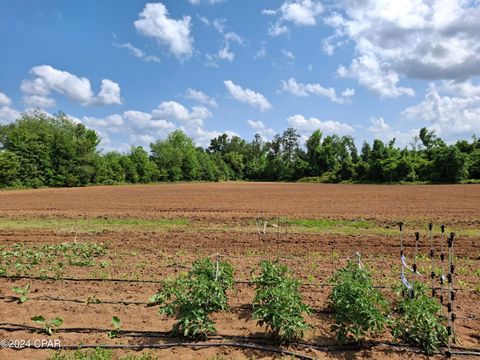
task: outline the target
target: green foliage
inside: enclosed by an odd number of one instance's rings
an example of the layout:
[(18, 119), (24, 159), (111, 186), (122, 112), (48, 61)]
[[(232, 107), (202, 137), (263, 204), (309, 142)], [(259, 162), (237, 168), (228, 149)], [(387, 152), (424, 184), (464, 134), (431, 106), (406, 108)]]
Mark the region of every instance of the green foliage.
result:
[[(392, 335), (397, 338), (407, 342), (407, 343), (420, 346), (427, 354), (431, 354), (438, 350), (440, 346), (446, 345), (448, 337), (447, 333), (445, 317), (441, 315), (441, 304), (434, 298), (428, 296), (429, 289), (423, 284), (416, 281), (413, 285), (413, 297), (407, 296), (404, 298), (399, 298), (397, 305), (397, 311), (400, 313), (391, 326)], [(404, 293), (411, 293), (404, 288), (403, 287)]]
[(149, 146), (152, 154), (152, 159), (158, 168), (160, 180), (174, 181), (189, 180), (198, 180), (199, 167), (198, 160), (196, 156), (196, 149), (191, 138), (189, 138), (183, 131), (177, 130), (169, 134), (166, 140), (159, 140)]
[(18, 156), (14, 153), (5, 149), (4, 151), (0, 151), (0, 186), (5, 187), (14, 185), (20, 169), (20, 161)]
[(387, 318), (388, 304), (379, 291), (374, 288), (371, 276), (366, 270), (362, 269), (356, 264), (351, 261), (349, 261), (345, 268), (338, 270), (329, 281), (333, 286), (328, 298), (329, 307), (333, 310), (335, 318), (335, 323), (333, 326), (338, 342), (345, 343), (350, 340), (359, 341), (363, 340), (367, 336), (373, 336), (382, 332), (387, 322)]
[(95, 259), (106, 254), (106, 247), (104, 244), (76, 242), (78, 243), (68, 243), (48, 245), (49, 244), (29, 246), (21, 243), (17, 243), (7, 247), (0, 247), (0, 276), (5, 276), (13, 274), (18, 275), (30, 274), (33, 269), (37, 271), (41, 268), (50, 272), (56, 277), (60, 276), (63, 272), (65, 265), (76, 266), (93, 266), (95, 263)]
[(335, 228), (336, 227), (349, 227), (359, 229), (366, 229), (372, 226), (372, 223), (366, 220), (344, 220), (322, 219), (290, 219), (286, 220), (287, 224), (318, 230)]
[(121, 328), (121, 321), (117, 316), (113, 316), (111, 322), (113, 326), (113, 330), (109, 331), (107, 335), (111, 339), (118, 337), (119, 332)]
[(28, 284), (23, 287), (14, 287), (13, 286), (12, 291), (15, 292), (18, 296), (19, 294), (18, 301), (20, 304), (24, 303), (29, 300), (28, 295), (30, 291), (30, 284)]
[(154, 360), (159, 358), (154, 356), (151, 352), (145, 352), (138, 355), (115, 356), (112, 350), (108, 349), (104, 349), (100, 348), (84, 350), (79, 349), (74, 351), (59, 351), (54, 353), (53, 357), (48, 358), (51, 360), (114, 360), (112, 359), (121, 360)]
[(150, 302), (160, 305), (159, 313), (174, 316), (179, 320), (172, 329), (173, 335), (180, 335), (190, 338), (204, 338), (209, 334), (216, 332), (215, 325), (213, 321), (209, 317), (211, 313), (227, 309), (227, 290), (233, 286), (233, 268), (227, 261), (219, 261), (217, 266), (216, 262), (208, 258), (202, 260), (198, 260), (194, 262), (189, 272), (173, 279), (166, 280), (162, 285), (162, 289), (156, 294), (149, 298)]
[(54, 360), (113, 360), (113, 351), (108, 349), (96, 348), (97, 349), (81, 350), (80, 349), (73, 351), (63, 351), (55, 352), (54, 356), (49, 359)]
[(132, 147), (129, 155), (128, 156), (132, 163), (135, 168), (134, 172), (136, 175), (136, 182), (147, 183), (157, 181), (159, 176), (159, 172), (154, 162), (150, 159), (148, 154), (142, 147), (138, 146), (139, 147)]
[(170, 181), (271, 180), (334, 183), (353, 181), (375, 183), (422, 182), (459, 182), (470, 179), (480, 179), (480, 140), (474, 136), (471, 142), (463, 140), (449, 146), (433, 132), (423, 127), (410, 145), (412, 149), (395, 147), (395, 138), (386, 143), (376, 138), (371, 145), (365, 142), (359, 154), (351, 136), (324, 135), (318, 130), (314, 131), (302, 147), (299, 133), (291, 127), (266, 142), (258, 133), (250, 143), (237, 136), (221, 135), (211, 140), (207, 150), (196, 146), (193, 140), (180, 130), (173, 131), (163, 140), (158, 140), (150, 144), (150, 154), (141, 146), (132, 146), (128, 153), (110, 152), (103, 153), (99, 146), (100, 139), (96, 132), (72, 120), (62, 113), (51, 116), (39, 111), (25, 113), (13, 123), (0, 126), (0, 187), (84, 186), (91, 184), (148, 183), (158, 181)]
[(253, 318), (257, 320), (260, 326), (266, 325), (267, 329), (272, 332), (273, 336), (283, 342), (289, 342), (303, 338), (305, 331), (310, 327), (302, 316), (311, 312), (310, 308), (302, 301), (302, 297), (299, 290), (299, 281), (293, 278), (288, 268), (277, 261), (263, 261), (260, 263), (261, 271), (259, 275), (253, 277), (256, 291), (253, 303)]
[(58, 317), (54, 318), (50, 320), (46, 320), (42, 315), (38, 315), (31, 318), (32, 321), (42, 326), (43, 326), (44, 330), (46, 334), (51, 335), (53, 334), (55, 330), (63, 324), (63, 319)]
[(95, 131), (87, 129), (84, 125), (76, 123), (62, 113), (52, 116), (39, 112), (31, 112), (25, 114), (15, 122), (4, 126), (0, 126), (0, 148), (15, 154), (17, 160), (10, 156), (9, 163), (14, 165), (6, 166), (5, 155), (0, 158), (0, 165), (9, 169), (10, 177), (13, 173), (19, 184), (29, 187), (50, 186), (82, 186), (92, 182), (95, 169), (95, 164), (97, 156), (97, 147), (100, 140)]

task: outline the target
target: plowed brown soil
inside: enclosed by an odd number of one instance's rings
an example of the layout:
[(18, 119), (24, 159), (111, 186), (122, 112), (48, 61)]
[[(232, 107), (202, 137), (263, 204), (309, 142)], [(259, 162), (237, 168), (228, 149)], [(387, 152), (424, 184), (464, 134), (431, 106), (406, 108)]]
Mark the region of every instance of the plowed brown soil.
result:
[[(149, 296), (154, 294), (159, 283), (99, 281), (103, 279), (159, 280), (186, 270), (193, 260), (219, 252), (235, 266), (237, 280), (248, 280), (260, 260), (278, 258), (288, 264), (303, 282), (302, 292), (307, 303), (319, 311), (308, 318), (313, 327), (307, 334), (306, 340), (320, 344), (334, 344), (334, 336), (330, 329), (332, 322), (331, 315), (324, 313), (329, 288), (324, 286), (328, 277), (358, 251), (371, 269), (376, 283), (386, 287), (382, 290), (392, 302), (395, 297), (390, 287), (398, 283), (399, 262), (399, 245), (397, 237), (376, 235), (368, 232), (358, 235), (313, 234), (292, 232), (278, 234), (274, 231), (260, 236), (252, 231), (238, 231), (239, 227), (260, 216), (281, 216), (290, 218), (371, 219), (378, 224), (389, 224), (404, 219), (419, 223), (431, 220), (444, 223), (449, 227), (477, 228), (480, 223), (480, 186), (470, 185), (408, 186), (280, 184), (262, 183), (222, 183), (75, 188), (0, 192), (0, 217), (25, 218), (189, 218), (205, 224), (216, 223), (235, 224), (236, 228), (211, 231), (204, 229), (198, 233), (173, 228), (165, 232), (145, 231), (107, 231), (96, 233), (69, 234), (52, 229), (0, 230), (0, 245), (10, 246), (15, 243), (31, 244), (50, 244), (74, 241), (108, 243), (108, 253), (101, 260), (108, 263), (108, 267), (89, 267), (67, 266), (63, 274), (67, 278), (99, 278), (95, 281), (11, 279), (0, 278), (0, 322), (34, 326), (30, 318), (41, 314), (47, 318), (62, 317), (65, 324), (50, 338), (62, 340), (62, 344), (115, 344), (162, 343), (159, 338), (124, 337), (109, 339), (105, 333), (111, 329), (110, 319), (115, 315), (119, 317), (125, 330), (166, 332), (172, 327), (173, 319), (157, 315), (157, 308), (145, 306)], [(455, 251), (458, 257), (456, 283), (459, 287), (454, 308), (458, 317), (456, 331), (460, 346), (480, 349), (480, 294), (471, 290), (479, 285), (480, 254), (477, 237), (458, 238)], [(249, 306), (255, 294), (250, 284), (237, 284), (229, 297), (230, 311), (214, 315), (219, 335), (264, 336), (266, 330), (251, 320)], [(154, 355), (164, 359), (259, 359), (282, 358), (265, 352), (225, 348), (200, 349), (176, 348), (154, 351)], [(292, 347), (288, 348), (313, 357), (350, 359), (361, 358), (387, 359), (420, 358), (424, 356), (381, 348), (363, 351), (332, 353)], [(53, 354), (48, 350), (0, 350), (0, 359), (45, 359)], [(46, 336), (37, 333), (0, 329), (0, 339), (38, 339)], [(32, 284), (30, 300), (23, 304), (12, 301), (12, 286), (22, 286)], [(412, 237), (406, 237), (406, 252), (410, 262), (414, 252)], [(423, 274), (429, 273), (429, 258), (420, 258), (418, 264)], [(99, 328), (107, 330), (82, 333), (68, 328)], [(418, 253), (428, 255), (428, 241), (421, 241)], [(88, 298), (100, 299), (104, 303), (84, 305)], [(440, 237), (436, 233), (435, 243), (439, 245)], [(126, 351), (116, 351), (116, 355), (125, 355)], [(139, 302), (143, 304), (126, 304), (121, 302)], [(389, 335), (380, 338), (391, 342)], [(422, 275), (422, 279), (428, 282), (428, 276)]]
[(262, 214), (271, 216), (280, 215), (301, 218), (322, 218), (349, 219), (354, 218), (395, 219), (404, 218), (461, 221), (479, 221), (480, 185), (336, 185), (276, 183), (186, 183), (173, 185), (155, 185), (88, 187), (84, 188), (24, 190), (0, 192), (0, 215), (27, 216), (95, 217), (102, 216), (145, 218), (192, 216), (210, 218), (230, 218), (255, 217)]

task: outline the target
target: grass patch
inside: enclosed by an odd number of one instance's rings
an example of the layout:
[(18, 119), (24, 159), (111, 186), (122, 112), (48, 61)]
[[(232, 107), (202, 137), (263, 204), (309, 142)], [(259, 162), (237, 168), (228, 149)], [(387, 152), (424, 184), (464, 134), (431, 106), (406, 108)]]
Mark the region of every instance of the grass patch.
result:
[(159, 359), (150, 352), (144, 352), (139, 355), (128, 355), (121, 357), (115, 357), (113, 351), (109, 349), (96, 348), (96, 349), (83, 350), (67, 351), (63, 351), (55, 352), (53, 356), (49, 357), (49, 360), (111, 360), (115, 359), (124, 360), (152, 360)]
[[(282, 219), (280, 226), (282, 233), (285, 223), (289, 228), (288, 232), (305, 233), (328, 234), (362, 236), (373, 235), (382, 236), (398, 236), (399, 233), (397, 225), (386, 226), (382, 224), (378, 224), (373, 221), (359, 219), (355, 220), (319, 219)], [(475, 228), (456, 228), (452, 229), (458, 236), (465, 237), (480, 237), (480, 230)], [(424, 222), (416, 221), (409, 223), (409, 231), (403, 233), (405, 237), (413, 236), (413, 229), (422, 229), (428, 222), (425, 220)], [(267, 232), (274, 232), (278, 230), (269, 228), (268, 227)], [(435, 234), (438, 237), (438, 228)], [(273, 221), (274, 225), (277, 222)]]
[(187, 226), (189, 223), (189, 219), (147, 219), (125, 218), (112, 218), (74, 219), (58, 219), (24, 218), (18, 219), (4, 218), (0, 220), (0, 230), (15, 230), (38, 229), (46, 229), (58, 231), (73, 232), (92, 232), (136, 230), (145, 230), (158, 231)]
[(372, 225), (371, 223), (365, 220), (343, 220), (321, 219), (291, 219), (286, 221), (288, 224), (313, 229), (321, 230), (325, 229), (329, 229), (333, 227), (349, 227), (366, 229), (371, 227)]
[(289, 219), (284, 221), (291, 231), (301, 233), (312, 233), (329, 234), (352, 235), (371, 234), (372, 232), (376, 233), (384, 229), (371, 222), (364, 220), (347, 220), (325, 219)]

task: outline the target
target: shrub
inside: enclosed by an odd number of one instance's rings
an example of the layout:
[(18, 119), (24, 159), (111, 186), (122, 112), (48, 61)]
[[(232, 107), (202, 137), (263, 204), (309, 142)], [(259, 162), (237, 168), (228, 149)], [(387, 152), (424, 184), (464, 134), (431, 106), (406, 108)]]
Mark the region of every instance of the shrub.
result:
[(336, 335), (337, 341), (344, 344), (350, 340), (358, 341), (362, 340), (368, 335), (373, 336), (383, 331), (387, 321), (388, 304), (379, 291), (374, 288), (371, 276), (368, 272), (351, 261), (349, 261), (346, 267), (337, 271), (330, 280), (333, 286), (328, 298), (329, 307), (334, 311), (335, 323), (332, 328)]
[(313, 176), (300, 178), (297, 182), (306, 183), (338, 183), (339, 181), (334, 172), (325, 172), (320, 176)]
[(263, 261), (260, 263), (261, 271), (259, 276), (253, 278), (256, 288), (256, 292), (253, 304), (253, 318), (257, 320), (260, 326), (266, 325), (268, 330), (272, 332), (274, 337), (278, 338), (281, 342), (289, 342), (294, 340), (303, 338), (305, 332), (309, 327), (302, 315), (310, 313), (310, 309), (307, 305), (303, 303), (299, 288), (299, 281), (292, 277), (288, 268), (277, 261)]
[[(431, 354), (438, 350), (440, 346), (446, 345), (448, 338), (446, 325), (446, 318), (440, 314), (441, 310), (441, 304), (434, 298), (428, 296), (428, 288), (423, 284), (416, 281), (413, 285), (413, 297), (400, 298), (397, 304), (397, 309), (399, 315), (392, 324), (392, 335), (396, 338), (411, 344), (420, 346), (427, 354)], [(406, 294), (408, 292), (403, 289)]]
[(163, 284), (162, 290), (149, 299), (150, 301), (160, 305), (159, 313), (174, 316), (179, 320), (172, 329), (173, 335), (180, 335), (191, 338), (203, 338), (212, 333), (216, 332), (214, 322), (208, 317), (212, 313), (218, 311), (227, 309), (227, 299), (226, 291), (232, 287), (233, 283), (233, 268), (228, 262), (220, 261), (217, 268), (216, 263), (207, 258), (194, 262), (190, 271), (174, 279), (166, 280)]

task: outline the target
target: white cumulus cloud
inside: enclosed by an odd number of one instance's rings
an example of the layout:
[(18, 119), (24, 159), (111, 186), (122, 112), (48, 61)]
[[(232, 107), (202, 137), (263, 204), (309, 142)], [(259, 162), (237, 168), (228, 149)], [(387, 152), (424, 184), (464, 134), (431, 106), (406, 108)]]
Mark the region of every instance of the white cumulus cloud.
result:
[(120, 86), (116, 83), (108, 79), (103, 79), (98, 96), (93, 93), (89, 79), (82, 77), (80, 78), (66, 71), (56, 69), (49, 65), (34, 66), (30, 72), (35, 78), (23, 80), (21, 84), (21, 90), (24, 94), (23, 101), (29, 106), (35, 106), (44, 107), (53, 106), (55, 102), (51, 95), (52, 92), (58, 93), (65, 96), (73, 102), (79, 103), (83, 105), (109, 105), (122, 103)]
[(123, 49), (127, 49), (135, 58), (142, 59), (143, 61), (150, 62), (160, 62), (160, 58), (158, 56), (146, 54), (144, 51), (132, 45), (131, 43), (127, 42), (128, 43), (118, 44), (114, 44), (115, 47)]
[(21, 113), (16, 110), (8, 106), (1, 106), (0, 109), (0, 124), (8, 124), (16, 120), (20, 117)]
[(357, 79), (361, 84), (381, 97), (397, 97), (402, 95), (413, 96), (414, 90), (401, 85), (402, 76), (415, 79), (447, 79), (464, 80), (480, 74), (480, 12), (477, 1), (469, 0), (404, 0), (400, 1), (382, 0), (372, 0), (352, 1), (341, 1), (325, 19), (326, 23), (335, 29), (335, 33), (323, 42), (324, 51), (331, 54), (337, 45), (349, 41), (354, 44), (355, 55), (350, 65), (340, 67), (338, 72), (340, 76), (347, 76)]
[(324, 87), (319, 84), (299, 83), (293, 78), (286, 80), (281, 80), (282, 90), (291, 94), (298, 97), (307, 97), (311, 95), (316, 95), (325, 97), (329, 99), (333, 102), (340, 104), (347, 104), (351, 103), (351, 97), (355, 94), (355, 90), (348, 88), (341, 93), (341, 96), (337, 96), (335, 89), (331, 87), (327, 88)]
[(218, 105), (215, 99), (209, 96), (201, 91), (195, 89), (189, 88), (188, 88), (184, 96), (185, 98), (189, 99), (194, 100), (202, 104), (207, 105), (213, 107), (218, 107)]
[[(235, 59), (235, 53), (231, 49), (231, 43), (236, 43), (239, 45), (244, 46), (245, 42), (243, 38), (235, 32), (231, 31), (226, 32), (227, 24), (226, 25), (227, 19), (219, 18), (212, 21), (212, 25), (223, 38), (222, 45), (218, 52), (214, 54), (205, 54), (207, 61), (208, 66), (218, 67), (218, 60), (225, 60), (231, 62)], [(210, 21), (207, 22), (203, 21), (206, 25), (210, 26)]]
[(201, 106), (193, 106), (190, 111), (186, 107), (179, 103), (174, 101), (167, 101), (161, 103), (158, 108), (152, 111), (152, 116), (159, 118), (163, 118), (177, 120), (202, 126), (204, 119), (208, 118), (212, 116), (211, 112), (205, 107)]
[(302, 133), (310, 133), (318, 129), (325, 133), (335, 134), (340, 135), (353, 133), (354, 131), (353, 127), (347, 124), (336, 121), (330, 120), (322, 121), (314, 117), (306, 118), (303, 115), (298, 114), (290, 116), (287, 120), (290, 125)]
[(11, 99), (4, 93), (2, 92), (0, 92), (0, 106), (10, 106), (12, 103)]
[(229, 46), (227, 43), (225, 46), (218, 51), (217, 56), (218, 59), (230, 61), (230, 62), (234, 60), (235, 54), (229, 50)]
[(357, 79), (359, 83), (367, 88), (381, 98), (394, 98), (402, 95), (413, 96), (415, 95), (415, 91), (411, 88), (398, 86), (398, 82), (400, 81), (399, 74), (393, 70), (381, 66), (376, 58), (369, 55), (363, 55), (354, 59), (349, 67), (340, 66), (337, 72), (340, 77), (349, 77)]
[(262, 111), (266, 111), (272, 109), (272, 106), (266, 97), (263, 95), (250, 89), (244, 89), (240, 86), (234, 83), (230, 80), (225, 80), (224, 84), (226, 88), (232, 97), (236, 100), (240, 102), (245, 103), (258, 109)]
[(261, 121), (247, 120), (247, 122), (248, 126), (256, 131), (262, 138), (267, 139), (268, 139), (274, 136), (277, 132), (273, 129), (269, 128)]
[(369, 121), (370, 121), (370, 125), (367, 129), (373, 136), (374, 139), (379, 139), (385, 142), (390, 141), (394, 139), (397, 146), (407, 146), (412, 144), (414, 140), (414, 137), (418, 135), (419, 129), (400, 130), (392, 127), (385, 121), (383, 117), (371, 117)]
[(169, 14), (167, 8), (161, 3), (147, 3), (141, 13), (139, 14), (140, 18), (133, 23), (139, 33), (145, 36), (153, 38), (161, 44), (168, 46), (170, 52), (177, 58), (190, 58), (193, 52), (193, 38), (191, 35), (191, 16), (185, 16), (181, 19), (175, 19), (169, 18)]
[(284, 23), (291, 23), (297, 26), (313, 26), (317, 24), (317, 18), (323, 11), (323, 7), (319, 1), (313, 0), (288, 0), (283, 2), (279, 9), (275, 10), (269, 9), (263, 9), (262, 14), (270, 16), (279, 15), (278, 20), (269, 26), (269, 34), (272, 36), (277, 36), (285, 33), (289, 31), (289, 28)]
[(480, 133), (480, 85), (475, 85), (468, 81), (463, 83), (447, 82), (439, 87), (432, 83), (427, 90), (424, 99), (416, 105), (409, 107), (402, 112), (403, 118), (410, 120), (436, 130), (438, 134), (447, 138), (452, 137), (467, 136), (476, 133)]

